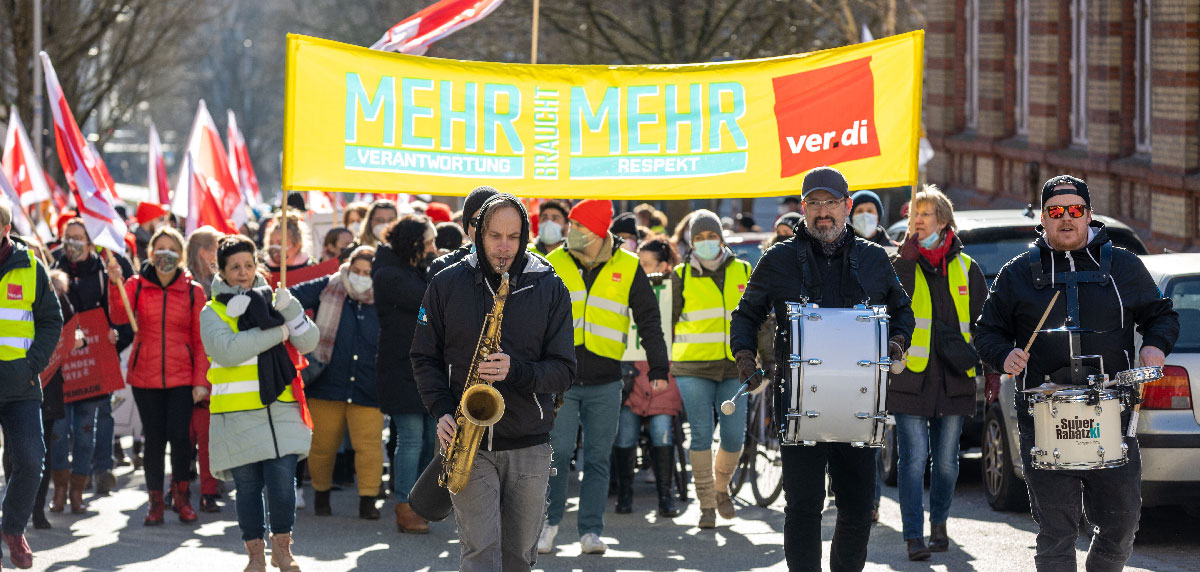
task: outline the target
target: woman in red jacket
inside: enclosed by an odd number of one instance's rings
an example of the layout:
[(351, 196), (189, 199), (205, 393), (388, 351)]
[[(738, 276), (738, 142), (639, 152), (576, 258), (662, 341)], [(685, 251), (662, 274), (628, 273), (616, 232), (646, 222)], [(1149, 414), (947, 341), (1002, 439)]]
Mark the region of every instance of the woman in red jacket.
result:
[[(139, 274), (124, 281), (125, 291), (136, 318), (137, 326), (127, 376), (142, 421), (145, 441), (144, 460), (145, 479), (150, 498), (150, 506), (144, 525), (163, 524), (164, 503), (163, 496), (165, 448), (168, 442), (171, 446), (172, 484), (173, 506), (183, 522), (194, 522), (198, 517), (190, 504), (189, 483), (191, 456), (190, 429), (193, 405), (208, 398), (206, 375), (208, 365), (199, 330), (199, 317), (206, 300), (202, 287), (194, 282), (185, 268), (185, 243), (179, 232), (168, 226), (155, 232), (150, 241), (150, 260), (143, 263)], [(110, 313), (114, 323), (120, 324), (128, 321), (119, 289), (112, 288), (109, 297)], [(121, 283), (120, 269), (110, 262), (108, 272), (113, 283)]]

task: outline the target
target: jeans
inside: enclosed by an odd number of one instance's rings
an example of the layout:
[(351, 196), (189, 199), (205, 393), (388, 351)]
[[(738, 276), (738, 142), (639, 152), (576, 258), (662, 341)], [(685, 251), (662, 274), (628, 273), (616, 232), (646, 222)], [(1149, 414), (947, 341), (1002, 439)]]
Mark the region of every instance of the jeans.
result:
[(79, 475), (88, 475), (92, 464), (95, 445), (96, 423), (97, 410), (101, 401), (95, 400), (85, 400), (65, 404), (65, 416), (53, 423), (53, 432), (50, 439), (51, 459), (51, 470), (56, 471), (70, 469), (71, 473)]
[(0, 403), (0, 423), (5, 439), (6, 456), (12, 465), (12, 470), (8, 477), (2, 503), (3, 515), (1, 529), (8, 535), (20, 535), (24, 533), (26, 525), (34, 509), (35, 499), (42, 476), (43, 462), (46, 451), (43, 435), (40, 404), (37, 399)]
[(460, 570), (467, 572), (489, 571), (522, 572), (531, 570), (536, 560), (536, 545), (542, 526), (542, 515), (546, 500), (545, 494), (550, 470), (551, 448), (547, 443), (520, 449), (497, 451), (480, 450), (476, 458), (468, 484), (457, 494), (451, 495), (461, 546)]
[(550, 525), (559, 525), (565, 511), (570, 462), (576, 447), (576, 438), (581, 424), (583, 436), (583, 475), (579, 498), (578, 531), (581, 536), (588, 533), (602, 534), (604, 525), (603, 518), (606, 505), (610, 476), (610, 458), (617, 431), (623, 382), (615, 381), (607, 384), (571, 387), (564, 395), (564, 402), (558, 412), (551, 434), (551, 444), (553, 448), (553, 465), (558, 473), (550, 478), (547, 520)]
[(730, 416), (719, 412), (721, 404), (735, 395), (740, 384), (738, 378), (731, 378), (718, 382), (705, 378), (690, 376), (675, 376), (690, 427), (691, 433), (689, 449), (695, 451), (711, 450), (714, 431), (714, 412), (718, 413), (721, 449), (731, 453), (741, 451), (745, 437), (747, 410), (745, 395), (735, 402), (735, 411)]
[(1033, 429), (1030, 421), (1019, 426), (1021, 454), (1033, 517), (1039, 526), (1036, 542), (1035, 565), (1039, 572), (1064, 572), (1077, 570), (1075, 548), (1081, 514), (1085, 514), (1095, 530), (1086, 561), (1086, 571), (1091, 572), (1119, 572), (1132, 553), (1134, 538), (1139, 526), (1141, 506), (1140, 484), (1141, 480), (1140, 452), (1136, 438), (1124, 437), (1128, 450), (1128, 462), (1123, 466), (1098, 470), (1049, 470), (1032, 468), (1030, 450), (1033, 445)]
[(92, 464), (92, 473), (98, 473), (110, 472), (114, 469), (113, 446), (115, 435), (115, 423), (112, 415), (111, 394), (103, 396), (97, 408), (95, 438), (95, 446)]
[[(636, 414), (627, 406), (622, 406), (620, 413), (619, 426), (615, 446), (623, 448), (636, 448), (641, 431), (641, 424), (643, 417)], [(673, 416), (665, 414), (656, 414), (648, 417), (650, 438), (652, 447), (672, 446)]]
[(396, 414), (391, 416), (392, 430), (396, 443), (391, 465), (392, 487), (397, 503), (408, 503), (409, 494), (418, 477), (432, 460), (436, 452), (436, 420), (426, 414)]
[[(144, 468), (147, 491), (162, 491), (164, 482), (166, 447), (170, 444), (171, 454), (172, 482), (190, 481), (191, 472), (192, 449), (191, 438), (191, 426), (193, 411), (193, 400), (190, 386), (164, 389), (131, 388), (143, 426), (144, 440)], [(111, 458), (112, 448), (110, 444), (106, 449)], [(97, 456), (101, 443), (97, 440)]]
[(875, 451), (871, 448), (856, 448), (847, 443), (819, 443), (809, 446), (781, 446), (785, 500), (784, 546), (787, 565), (791, 572), (819, 572), (821, 568), (821, 520), (826, 488), (825, 477), (827, 464), (837, 509), (837, 515), (830, 556), (830, 571), (835, 572), (858, 572), (864, 569), (872, 522), (871, 518), (875, 475)]
[[(292, 454), (278, 458), (265, 460), (236, 467), (231, 470), (236, 486), (236, 510), (243, 541), (262, 539), (266, 531), (266, 512), (269, 507), (270, 530), (271, 534), (291, 533), (296, 519), (295, 507), (297, 455)], [(264, 507), (264, 488), (267, 502)]]
[(923, 497), (925, 471), (932, 456), (932, 471), (929, 498), (929, 523), (934, 524), (946, 524), (959, 472), (960, 437), (964, 418), (960, 414), (938, 417), (926, 417), (899, 413), (895, 415), (898, 454), (897, 461), (898, 480), (904, 540), (924, 538)]

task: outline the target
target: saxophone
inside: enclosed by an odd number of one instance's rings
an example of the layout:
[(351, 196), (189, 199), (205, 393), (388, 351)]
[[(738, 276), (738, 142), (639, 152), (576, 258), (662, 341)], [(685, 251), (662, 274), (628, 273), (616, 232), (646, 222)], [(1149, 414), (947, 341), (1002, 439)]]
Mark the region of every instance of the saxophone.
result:
[(467, 377), (464, 390), (455, 417), (457, 427), (451, 444), (444, 454), (439, 484), (456, 495), (467, 485), (484, 430), (498, 422), (503, 415), (505, 406), (503, 398), (490, 382), (481, 378), (479, 368), (488, 355), (499, 351), (503, 310), (509, 291), (509, 273), (503, 272), (494, 301), (493, 309), (485, 316), (484, 323), (473, 359)]

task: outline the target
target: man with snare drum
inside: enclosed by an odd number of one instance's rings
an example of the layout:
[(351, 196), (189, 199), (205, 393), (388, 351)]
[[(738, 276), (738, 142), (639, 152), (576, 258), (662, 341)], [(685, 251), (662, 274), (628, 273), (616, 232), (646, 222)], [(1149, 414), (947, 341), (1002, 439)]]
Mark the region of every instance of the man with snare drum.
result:
[[(824, 166), (806, 173), (803, 183), (804, 222), (797, 226), (795, 236), (769, 247), (753, 271), (730, 324), (730, 343), (741, 378), (757, 388), (756, 359), (758, 329), (773, 308), (778, 319), (775, 338), (776, 356), (780, 372), (788, 371), (790, 336), (787, 303), (805, 300), (822, 308), (851, 308), (859, 304), (884, 305), (889, 316), (885, 356), (898, 360), (909, 343), (915, 323), (909, 301), (882, 247), (856, 236), (847, 222), (852, 206), (846, 179), (838, 170)], [(832, 571), (860, 571), (864, 567), (871, 526), (876, 474), (874, 449), (849, 442), (818, 442), (782, 447), (783, 482), (786, 499), (784, 534), (786, 562), (791, 571), (821, 570), (821, 516), (824, 502), (826, 466), (830, 472), (838, 513), (830, 559)], [(830, 411), (821, 419), (851, 417), (855, 414), (848, 405), (840, 411)], [(869, 345), (863, 339), (844, 339), (846, 347)], [(869, 367), (857, 368), (877, 379)], [(811, 322), (820, 336), (820, 320)]]
[[(1014, 258), (998, 273), (977, 325), (976, 347), (985, 364), (1015, 376), (1020, 450), (1034, 518), (1039, 523), (1035, 560), (1038, 571), (1076, 571), (1075, 548), (1081, 511), (1096, 528), (1086, 563), (1087, 571), (1120, 571), (1131, 554), (1140, 516), (1140, 456), (1136, 438), (1129, 435), (1130, 407), (1119, 414), (1120, 427), (1083, 420), (1095, 428), (1090, 437), (1110, 436), (1107, 432), (1120, 430), (1116, 448), (1089, 446), (1082, 452), (1100, 457), (1094, 464), (1072, 463), (1070, 469), (1059, 465), (1058, 459), (1072, 454), (1076, 436), (1056, 437), (1051, 451), (1034, 439), (1039, 430), (1030, 409), (1046, 397), (1021, 391), (1050, 382), (1056, 388), (1065, 385), (1087, 388), (1089, 383), (1135, 367), (1134, 327), (1144, 338), (1136, 359), (1144, 366), (1162, 366), (1179, 333), (1179, 320), (1170, 300), (1163, 298), (1138, 256), (1112, 245), (1102, 223), (1091, 219), (1090, 195), (1085, 181), (1066, 175), (1052, 178), (1043, 185), (1040, 235), (1028, 251)], [(1121, 410), (1093, 397), (1084, 413)], [(1066, 409), (1071, 393), (1089, 394), (1084, 388), (1054, 392)]]

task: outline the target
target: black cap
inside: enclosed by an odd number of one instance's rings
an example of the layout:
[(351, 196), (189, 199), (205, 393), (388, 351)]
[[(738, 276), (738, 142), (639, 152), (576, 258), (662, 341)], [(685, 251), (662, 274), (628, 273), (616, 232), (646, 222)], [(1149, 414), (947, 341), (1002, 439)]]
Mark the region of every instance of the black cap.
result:
[(803, 219), (800, 213), (792, 212), (790, 213), (786, 213), (777, 218), (773, 226), (785, 225), (794, 230), (796, 227)]
[(614, 218), (609, 228), (610, 232), (615, 235), (621, 233), (625, 233), (637, 237), (637, 225), (636, 216), (632, 213), (627, 212), (619, 215)]
[(480, 186), (471, 191), (464, 202), (463, 215), (463, 227), (465, 228), (468, 224), (474, 225), (473, 219), (478, 213), (480, 209), (487, 200), (500, 193), (495, 188), (486, 186)]
[(812, 169), (804, 176), (802, 188), (802, 197), (806, 197), (812, 192), (818, 190), (824, 190), (833, 194), (835, 198), (849, 198), (848, 184), (843, 174), (835, 168), (825, 166)]
[[(1090, 194), (1086, 183), (1081, 179), (1068, 175), (1059, 175), (1049, 179), (1044, 183), (1041, 194), (1041, 202), (1043, 207), (1048, 199), (1054, 196), (1075, 194), (1083, 198), (1086, 204), (1090, 209)], [(1074, 190), (1066, 189), (1061, 189), (1056, 191), (1053, 189), (1061, 185), (1071, 185)]]

